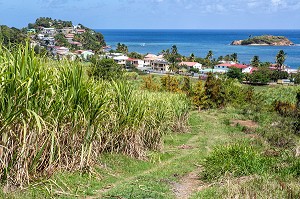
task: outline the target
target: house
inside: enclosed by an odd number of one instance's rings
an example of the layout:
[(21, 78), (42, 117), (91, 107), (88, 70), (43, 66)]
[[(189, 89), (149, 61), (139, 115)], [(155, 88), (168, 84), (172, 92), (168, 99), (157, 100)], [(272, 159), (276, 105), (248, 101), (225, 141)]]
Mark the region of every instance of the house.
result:
[(43, 34), (39, 34), (38, 33), (37, 38), (40, 40), (44, 39), (45, 35)]
[(201, 70), (202, 66), (203, 65), (197, 62), (182, 62), (178, 64), (180, 65), (178, 66), (186, 66), (190, 69), (193, 68)]
[(82, 43), (74, 41), (69, 42), (70, 44), (78, 47), (82, 47), (83, 46)]
[(69, 34), (65, 35), (65, 37), (68, 41), (69, 43), (73, 41), (74, 35), (75, 34)]
[(127, 62), (132, 65), (136, 67), (142, 68), (143, 66), (144, 68), (144, 60), (131, 58), (128, 58)]
[(156, 55), (152, 54), (147, 54), (144, 58), (144, 65), (147, 66), (151, 66), (154, 61), (160, 58)]
[(259, 69), (255, 67), (254, 67), (250, 65), (251, 66), (249, 66), (246, 68), (242, 69), (242, 73), (248, 73), (252, 74), (254, 70), (255, 71)]
[(74, 34), (75, 32), (73, 28), (74, 27), (63, 27), (65, 28), (61, 29), (61, 32), (66, 35), (69, 34)]
[(53, 46), (55, 44), (55, 40), (54, 37), (45, 37), (41, 40), (43, 40), (43, 44), (46, 46)]
[(248, 65), (242, 64), (234, 64), (228, 67), (231, 68), (235, 68), (244, 69), (248, 67)]
[(230, 67), (236, 63), (232, 64), (233, 63), (222, 63), (220, 64), (219, 64), (215, 66), (214, 65), (214, 69), (226, 69)]
[(154, 61), (151, 64), (152, 69), (158, 71), (164, 72), (168, 72), (169, 70), (169, 64), (166, 60), (162, 59), (158, 59)]
[(126, 65), (126, 61), (128, 60), (128, 57), (124, 55), (119, 55), (121, 56), (117, 56), (113, 57), (114, 61), (118, 64), (124, 66)]
[(54, 36), (54, 35), (56, 32), (55, 28), (45, 28), (43, 27), (41, 32), (42, 34), (46, 34), (50, 36)]
[(36, 29), (28, 29), (27, 32), (28, 34), (33, 33), (35, 34), (36, 33)]
[(82, 34), (86, 32), (86, 30), (84, 29), (76, 29), (75, 33), (76, 31), (76, 34)]

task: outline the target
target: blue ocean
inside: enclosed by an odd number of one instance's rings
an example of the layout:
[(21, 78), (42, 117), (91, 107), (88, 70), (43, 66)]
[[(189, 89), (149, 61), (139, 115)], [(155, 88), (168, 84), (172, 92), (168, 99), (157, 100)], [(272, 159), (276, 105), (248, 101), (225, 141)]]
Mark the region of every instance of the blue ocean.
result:
[[(215, 58), (229, 54), (236, 53), (238, 54), (239, 61), (242, 63), (249, 63), (254, 55), (258, 55), (261, 61), (275, 62), (275, 57), (279, 50), (284, 50), (287, 54), (287, 58), (285, 64), (292, 68), (296, 68), (300, 67), (300, 30), (125, 30), (121, 30), (115, 29), (111, 30), (105, 29), (106, 30), (97, 29), (96, 31), (101, 32), (104, 36), (108, 46), (109, 45), (114, 49), (119, 42), (127, 45), (130, 52), (133, 51), (144, 54), (149, 53), (157, 54), (164, 49), (171, 48), (172, 45), (176, 45), (180, 54), (188, 56), (192, 53), (199, 57), (205, 57), (208, 51), (212, 49)], [(234, 40), (240, 40), (249, 38), (250, 34), (252, 36), (267, 35), (284, 36), (291, 40), (296, 46), (231, 46), (230, 43)]]

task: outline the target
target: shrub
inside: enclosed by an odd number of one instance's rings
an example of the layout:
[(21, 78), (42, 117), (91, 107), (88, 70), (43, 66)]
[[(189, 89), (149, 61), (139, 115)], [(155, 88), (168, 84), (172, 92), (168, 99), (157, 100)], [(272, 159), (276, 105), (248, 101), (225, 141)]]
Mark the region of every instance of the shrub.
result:
[(179, 80), (174, 76), (167, 75), (162, 77), (161, 78), (161, 88), (165, 90), (165, 91), (174, 92), (179, 92), (181, 91), (179, 86), (180, 84)]
[(231, 145), (218, 147), (206, 158), (204, 165), (203, 178), (209, 180), (218, 179), (222, 177), (227, 174), (230, 174), (234, 176), (242, 176), (254, 174), (261, 174), (267, 172), (272, 164), (272, 159), (267, 157), (263, 157), (259, 152), (252, 147), (245, 144), (235, 144)]

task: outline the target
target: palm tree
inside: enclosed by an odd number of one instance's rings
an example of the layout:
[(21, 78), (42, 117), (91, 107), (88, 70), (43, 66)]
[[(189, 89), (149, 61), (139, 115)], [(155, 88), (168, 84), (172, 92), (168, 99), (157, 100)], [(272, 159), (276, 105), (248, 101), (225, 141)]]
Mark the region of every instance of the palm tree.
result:
[(276, 56), (277, 69), (280, 70), (284, 69), (284, 63), (286, 59), (286, 53), (282, 50), (280, 50)]
[(254, 67), (259, 67), (260, 65), (260, 63), (259, 56), (254, 56), (251, 61), (251, 65)]
[(232, 61), (237, 62), (238, 62), (238, 57), (237, 53), (233, 53), (231, 56)]
[(191, 53), (189, 58), (189, 62), (190, 61), (194, 62), (195, 60), (195, 55), (192, 53)]
[(213, 53), (210, 49), (207, 54), (206, 59), (211, 60), (213, 56)]

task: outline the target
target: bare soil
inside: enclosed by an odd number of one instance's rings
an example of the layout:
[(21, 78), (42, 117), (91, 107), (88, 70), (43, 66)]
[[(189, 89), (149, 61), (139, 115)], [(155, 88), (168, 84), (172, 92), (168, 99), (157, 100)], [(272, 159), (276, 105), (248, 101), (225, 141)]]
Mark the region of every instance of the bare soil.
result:
[(247, 128), (254, 129), (258, 127), (258, 124), (255, 122), (251, 120), (234, 120), (231, 122), (231, 126), (235, 126), (238, 125), (243, 126)]

